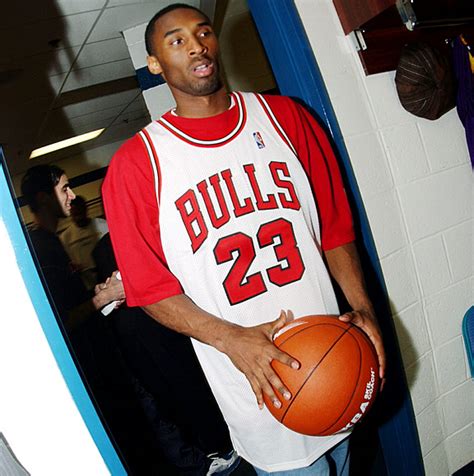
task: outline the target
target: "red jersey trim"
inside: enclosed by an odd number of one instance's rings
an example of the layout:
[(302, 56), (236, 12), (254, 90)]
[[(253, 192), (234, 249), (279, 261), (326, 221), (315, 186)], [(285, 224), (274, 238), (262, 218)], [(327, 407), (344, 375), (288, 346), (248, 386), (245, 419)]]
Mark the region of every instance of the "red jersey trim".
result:
[(225, 136), (221, 138), (213, 140), (204, 140), (193, 137), (183, 131), (162, 117), (156, 121), (174, 135), (185, 142), (192, 145), (202, 147), (218, 147), (227, 144), (238, 136), (245, 126), (247, 118), (247, 113), (244, 100), (238, 91), (232, 94), (239, 112), (237, 123), (233, 130)]
[(265, 99), (261, 94), (255, 94), (258, 101), (262, 107), (268, 118), (275, 130), (281, 138), (291, 150), (296, 157), (297, 155), (296, 150), (283, 128), (278, 121), (275, 116), (269, 105)]
[(139, 132), (139, 136), (142, 140), (148, 155), (151, 165), (153, 172), (155, 188), (155, 194), (157, 202), (158, 209), (159, 209), (160, 203), (161, 179), (161, 174), (158, 157), (155, 148), (151, 139), (148, 132), (144, 129)]

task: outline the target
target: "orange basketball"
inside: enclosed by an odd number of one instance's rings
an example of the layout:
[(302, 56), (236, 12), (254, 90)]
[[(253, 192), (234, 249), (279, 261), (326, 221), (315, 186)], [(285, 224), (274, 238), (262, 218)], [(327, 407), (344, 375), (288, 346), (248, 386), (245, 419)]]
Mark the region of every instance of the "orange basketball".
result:
[(299, 433), (315, 436), (324, 436), (333, 434), (350, 428), (366, 414), (374, 401), (379, 386), (378, 361), (374, 347), (364, 332), (353, 325), (338, 320), (336, 316), (307, 316), (293, 321), (278, 332), (274, 339), (275, 345), (294, 358), (300, 363), (300, 368), (296, 370), (274, 360), (272, 366), (291, 393), (292, 398), (288, 401), (281, 398), (282, 405), (280, 409), (275, 408), (270, 400), (265, 395), (265, 403), (276, 419), (289, 428)]

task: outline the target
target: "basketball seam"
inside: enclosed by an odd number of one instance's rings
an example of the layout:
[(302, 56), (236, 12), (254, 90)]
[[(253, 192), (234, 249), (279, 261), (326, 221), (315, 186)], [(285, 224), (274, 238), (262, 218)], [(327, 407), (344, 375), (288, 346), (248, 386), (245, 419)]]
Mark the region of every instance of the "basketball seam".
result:
[[(288, 412), (292, 406), (300, 392), (304, 387), (307, 382), (321, 363), (337, 343), (353, 326), (353, 325), (349, 323), (349, 327), (342, 332), (341, 334), (329, 348), (310, 372), (293, 397), (291, 401), (281, 417), (280, 422), (283, 423), (286, 416)], [(306, 329), (319, 325), (326, 325), (321, 323), (312, 325), (314, 326), (306, 327), (297, 332), (296, 332), (285, 341), (289, 340), (295, 336), (300, 332), (304, 331)], [(283, 342), (278, 345), (281, 346)]]
[[(292, 335), (288, 336), (277, 345), (280, 347), (286, 342), (291, 339), (298, 334), (316, 326), (333, 325), (341, 329), (345, 329), (343, 325), (337, 325), (336, 322), (338, 323), (338, 322), (337, 318), (335, 323), (330, 323), (326, 322), (316, 323), (310, 325), (299, 329), (296, 327), (294, 328), (299, 330), (295, 331)], [(349, 323), (350, 326), (354, 327), (353, 324)], [(348, 329), (347, 329), (343, 332), (347, 332)]]
[[(336, 421), (323, 430), (322, 433), (326, 432), (331, 428), (333, 427), (340, 421), (350, 404), (359, 385), (355, 385), (349, 400), (347, 404), (340, 414)], [(359, 370), (358, 368), (359, 378), (360, 378), (361, 371), (362, 365), (362, 350), (360, 344), (356, 338), (350, 333), (350, 329), (348, 329), (348, 335), (350, 335), (352, 339), (356, 342), (358, 350), (359, 350)]]
[[(357, 327), (353, 325), (348, 331), (351, 336), (357, 344), (359, 352), (359, 379), (361, 374), (362, 364), (362, 356), (363, 352), (362, 349), (361, 344), (358, 339), (361, 336), (368, 340), (367, 336)], [(323, 431), (327, 432), (331, 427), (335, 426), (342, 417), (347, 409), (357, 389), (357, 384), (354, 389), (350, 400), (348, 404), (337, 420), (330, 426)], [(375, 398), (376, 392), (374, 392), (372, 398), (368, 399), (369, 405), (369, 409), (373, 403)], [(375, 352), (373, 354), (374, 358), (376, 358)]]

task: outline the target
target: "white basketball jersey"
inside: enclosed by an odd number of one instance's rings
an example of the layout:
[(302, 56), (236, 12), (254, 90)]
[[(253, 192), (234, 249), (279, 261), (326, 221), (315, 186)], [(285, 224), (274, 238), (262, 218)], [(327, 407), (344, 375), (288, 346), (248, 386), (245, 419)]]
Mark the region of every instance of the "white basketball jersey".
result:
[[(186, 294), (201, 308), (228, 321), (244, 326), (253, 326), (276, 319), (282, 310), (291, 310), (296, 317), (313, 314), (338, 314), (338, 308), (328, 273), (322, 260), (318, 215), (308, 179), (288, 139), (263, 98), (255, 94), (233, 93), (240, 117), (230, 135), (209, 142), (188, 136), (163, 118), (149, 125), (141, 134), (148, 148), (155, 176), (162, 247), (170, 270), (179, 280)], [(207, 345), (194, 341), (194, 347), (230, 430), (235, 449), (252, 464), (267, 471), (279, 471), (308, 465), (348, 434), (327, 437), (307, 437), (291, 431), (276, 421), (266, 408), (259, 410), (249, 383), (226, 355)]]

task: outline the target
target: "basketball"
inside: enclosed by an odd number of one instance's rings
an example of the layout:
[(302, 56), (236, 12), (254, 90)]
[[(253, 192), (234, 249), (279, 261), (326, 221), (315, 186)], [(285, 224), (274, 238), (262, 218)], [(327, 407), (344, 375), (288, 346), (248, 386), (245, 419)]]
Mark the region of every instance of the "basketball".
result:
[(316, 436), (327, 436), (349, 429), (366, 415), (374, 400), (379, 387), (378, 360), (374, 347), (364, 332), (352, 324), (340, 321), (336, 316), (307, 316), (293, 321), (280, 330), (274, 337), (275, 346), (300, 362), (300, 368), (296, 370), (275, 360), (271, 363), (273, 368), (293, 396), (290, 400), (280, 399), (282, 404), (281, 408), (275, 408), (269, 398), (264, 395), (266, 405), (275, 418), (288, 428), (302, 434)]

